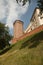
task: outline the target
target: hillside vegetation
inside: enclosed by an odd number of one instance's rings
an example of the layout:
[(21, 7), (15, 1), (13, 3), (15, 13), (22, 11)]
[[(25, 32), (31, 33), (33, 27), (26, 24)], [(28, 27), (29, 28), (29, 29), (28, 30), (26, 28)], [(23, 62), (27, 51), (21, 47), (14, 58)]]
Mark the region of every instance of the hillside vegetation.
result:
[(11, 49), (4, 54), (0, 56), (0, 65), (43, 65), (43, 31), (42, 31), (38, 32), (38, 33), (28, 37), (22, 40), (17, 42), (16, 44), (12, 45)]

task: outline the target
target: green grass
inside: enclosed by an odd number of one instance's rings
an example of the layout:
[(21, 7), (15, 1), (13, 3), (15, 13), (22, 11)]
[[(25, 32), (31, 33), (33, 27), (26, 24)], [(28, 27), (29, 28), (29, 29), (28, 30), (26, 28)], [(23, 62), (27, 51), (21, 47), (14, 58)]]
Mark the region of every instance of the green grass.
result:
[(4, 54), (0, 56), (0, 65), (43, 65), (43, 31), (39, 32), (38, 33), (28, 37), (22, 40), (17, 42), (16, 44), (12, 45), (11, 49), (9, 50)]

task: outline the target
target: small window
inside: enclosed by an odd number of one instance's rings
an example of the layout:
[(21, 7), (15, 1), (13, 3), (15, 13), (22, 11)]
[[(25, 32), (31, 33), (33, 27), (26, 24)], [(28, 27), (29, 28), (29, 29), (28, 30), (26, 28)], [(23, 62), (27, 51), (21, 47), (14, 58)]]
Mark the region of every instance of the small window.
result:
[(43, 17), (40, 17), (41, 20)]

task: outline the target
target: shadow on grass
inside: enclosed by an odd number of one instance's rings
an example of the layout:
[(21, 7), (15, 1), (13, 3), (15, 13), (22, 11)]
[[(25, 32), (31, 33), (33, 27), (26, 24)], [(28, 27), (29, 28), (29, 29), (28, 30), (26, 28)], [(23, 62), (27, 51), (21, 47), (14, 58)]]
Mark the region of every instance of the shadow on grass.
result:
[(32, 48), (37, 47), (37, 44), (38, 46), (43, 39), (43, 31), (40, 32), (34, 35), (23, 43), (22, 44), (21, 48), (20, 49), (24, 48), (28, 46), (28, 48)]
[(0, 55), (2, 55), (7, 52), (13, 48), (13, 46), (14, 46), (16, 45), (11, 45), (9, 46), (0, 52)]

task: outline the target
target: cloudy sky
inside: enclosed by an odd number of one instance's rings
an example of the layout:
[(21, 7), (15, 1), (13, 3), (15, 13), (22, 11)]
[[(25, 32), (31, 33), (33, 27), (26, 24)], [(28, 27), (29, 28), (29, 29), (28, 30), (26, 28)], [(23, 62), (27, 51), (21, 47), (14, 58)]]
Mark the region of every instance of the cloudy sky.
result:
[(24, 6), (22, 6), (22, 2), (18, 4), (17, 4), (16, 0), (0, 0), (0, 22), (5, 23), (7, 27), (8, 25), (10, 29), (10, 33), (12, 33), (11, 30), (13, 30), (13, 22), (18, 19), (23, 21), (24, 23), (24, 29), (26, 29), (30, 22), (31, 17), (34, 10), (36, 6), (36, 1), (38, 0), (31, 0), (31, 1), (30, 5), (28, 1)]

